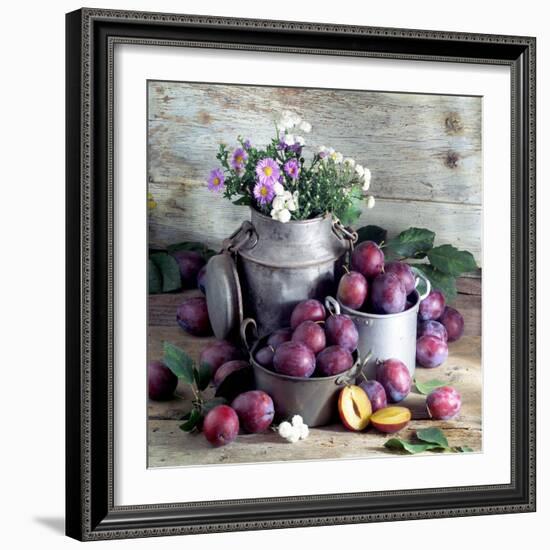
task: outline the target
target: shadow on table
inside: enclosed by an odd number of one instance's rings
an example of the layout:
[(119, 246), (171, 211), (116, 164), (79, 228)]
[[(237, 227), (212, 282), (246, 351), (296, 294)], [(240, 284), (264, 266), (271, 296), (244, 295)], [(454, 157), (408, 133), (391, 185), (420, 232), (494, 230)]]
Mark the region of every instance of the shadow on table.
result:
[(34, 520), (36, 523), (40, 524), (61, 535), (65, 535), (65, 519), (62, 517), (35, 517)]

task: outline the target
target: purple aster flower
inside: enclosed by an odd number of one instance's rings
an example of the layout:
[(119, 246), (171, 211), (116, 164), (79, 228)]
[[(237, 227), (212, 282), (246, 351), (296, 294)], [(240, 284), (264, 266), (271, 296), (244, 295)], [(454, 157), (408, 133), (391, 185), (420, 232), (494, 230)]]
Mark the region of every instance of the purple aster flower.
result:
[(270, 158), (266, 158), (259, 161), (256, 166), (256, 173), (258, 177), (259, 182), (265, 184), (272, 186), (278, 179), (280, 175), (280, 169), (278, 165), (274, 159)]
[(302, 145), (301, 145), (298, 143), (294, 143), (293, 145), (289, 146), (288, 145), (288, 150), (289, 150), (297, 154), (297, 155), (301, 155), (302, 149)]
[(247, 150), (251, 149), (251, 143), (249, 139), (246, 139), (243, 143), (243, 147)]
[(211, 171), (208, 181), (208, 188), (212, 191), (219, 192), (222, 188), (223, 190), (225, 178), (222, 170), (218, 168)]
[(289, 176), (295, 181), (298, 177), (299, 173), (299, 169), (300, 169), (298, 161), (295, 159), (290, 159), (285, 163), (283, 168), (284, 168), (285, 173)]
[(248, 158), (248, 153), (242, 148), (237, 148), (233, 152), (230, 163), (233, 168), (238, 171), (243, 168)]
[(269, 203), (274, 199), (275, 193), (273, 184), (263, 181), (256, 184), (253, 191), (254, 196), (261, 205), (264, 205)]

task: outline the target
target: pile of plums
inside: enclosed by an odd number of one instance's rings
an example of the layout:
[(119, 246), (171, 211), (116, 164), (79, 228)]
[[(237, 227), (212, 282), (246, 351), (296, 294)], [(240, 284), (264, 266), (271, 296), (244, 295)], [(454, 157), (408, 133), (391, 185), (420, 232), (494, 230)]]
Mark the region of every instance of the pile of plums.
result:
[(413, 271), (409, 265), (398, 261), (385, 263), (385, 258), (382, 250), (374, 241), (363, 241), (353, 251), (351, 257), (351, 270), (340, 278), (337, 293), (337, 298), (343, 305), (352, 309), (371, 313), (384, 314), (390, 314), (399, 313), (411, 307), (412, 303), (406, 299), (415, 290), (415, 279)]
[[(228, 405), (219, 405), (208, 412), (204, 419), (202, 429), (205, 438), (214, 446), (222, 446), (234, 441), (240, 430), (249, 433), (258, 433), (265, 432), (271, 425), (274, 415), (274, 405), (272, 399), (267, 393), (257, 390), (252, 390), (240, 394)], [(217, 340), (205, 348), (201, 353), (199, 360), (201, 365), (207, 365), (210, 369), (214, 386), (219, 387), (230, 374), (245, 368), (249, 368), (249, 362), (244, 360), (242, 352), (232, 344), (223, 340)]]
[(446, 305), (444, 296), (441, 291), (434, 289), (420, 304), (418, 314), (416, 357), (417, 363), (421, 366), (428, 368), (433, 368), (442, 364), (448, 358), (448, 343), (460, 339), (464, 331), (464, 320), (461, 314), (455, 309)]
[(256, 352), (255, 360), (261, 365), (283, 375), (301, 378), (334, 376), (348, 370), (354, 365), (353, 353), (358, 347), (358, 332), (352, 319), (346, 315), (327, 315), (325, 308), (318, 300), (310, 299), (297, 304), (291, 314), (290, 327), (276, 330), (267, 338), (266, 345)]

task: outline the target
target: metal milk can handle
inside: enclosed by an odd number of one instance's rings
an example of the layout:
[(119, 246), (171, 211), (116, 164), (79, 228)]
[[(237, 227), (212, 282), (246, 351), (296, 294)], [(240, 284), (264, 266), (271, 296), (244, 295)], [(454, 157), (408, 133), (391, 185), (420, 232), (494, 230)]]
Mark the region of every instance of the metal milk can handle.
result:
[(223, 250), (233, 254), (247, 244), (247, 248), (252, 248), (258, 243), (258, 236), (254, 227), (250, 221), (244, 221), (238, 229), (231, 234), (228, 238), (223, 241)]
[(332, 225), (332, 230), (336, 237), (341, 240), (347, 241), (349, 248), (349, 252), (353, 251), (353, 248), (358, 239), (358, 234), (350, 228), (343, 225), (341, 221), (338, 218), (334, 217)]
[(419, 295), (419, 301), (423, 301), (431, 292), (431, 284), (428, 278), (419, 270), (413, 267), (412, 269), (416, 276), (415, 279), (415, 287), (416, 289), (421, 279), (426, 286), (426, 290), (424, 294)]

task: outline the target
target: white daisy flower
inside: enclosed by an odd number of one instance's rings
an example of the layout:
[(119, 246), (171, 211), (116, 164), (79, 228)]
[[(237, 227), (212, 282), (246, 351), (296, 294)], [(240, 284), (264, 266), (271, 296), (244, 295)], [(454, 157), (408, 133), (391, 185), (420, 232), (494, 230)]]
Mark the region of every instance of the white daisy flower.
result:
[(279, 182), (275, 182), (273, 188), (276, 196), (278, 196), (282, 195), (285, 191), (284, 186)]
[(277, 219), (282, 223), (286, 223), (291, 220), (291, 215), (290, 211), (286, 208), (282, 209), (278, 213)]
[(355, 170), (359, 177), (363, 177), (365, 172), (365, 170), (363, 166), (359, 164), (356, 164), (355, 169)]
[(371, 209), (374, 208), (375, 204), (375, 198), (371, 195), (369, 195), (366, 199), (366, 204), (367, 208)]
[(293, 427), (290, 423), (285, 421), (280, 424), (278, 428), (278, 433), (284, 438), (288, 438), (291, 434), (293, 431)]
[(355, 160), (352, 158), (345, 158), (343, 162), (345, 166), (349, 167), (350, 168), (354, 168), (356, 163), (355, 164)]
[(303, 120), (299, 126), (300, 130), (304, 131), (302, 132), (308, 133), (310, 132), (312, 128), (311, 124)]

